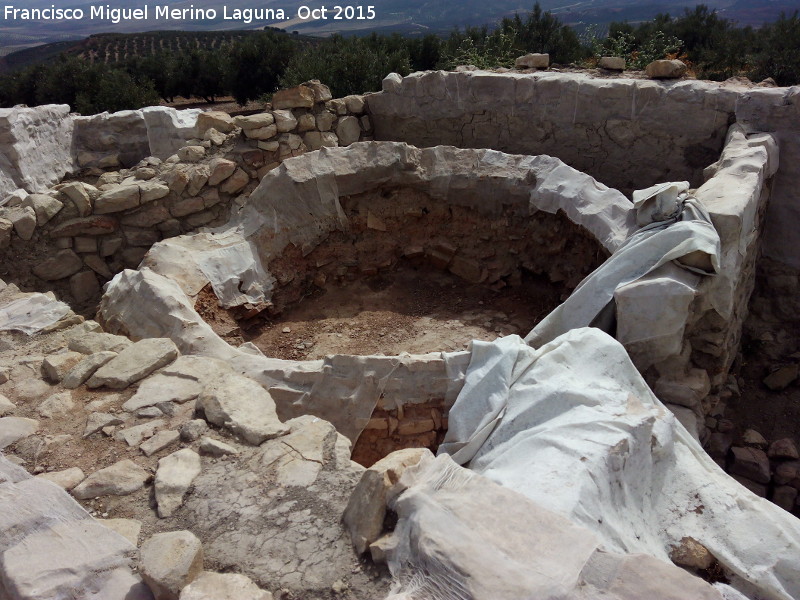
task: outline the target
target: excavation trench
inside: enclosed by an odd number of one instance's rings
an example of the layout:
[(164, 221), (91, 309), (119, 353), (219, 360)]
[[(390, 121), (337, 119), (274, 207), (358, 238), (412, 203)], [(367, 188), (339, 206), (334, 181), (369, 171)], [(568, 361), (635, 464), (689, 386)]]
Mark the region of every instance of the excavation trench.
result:
[[(229, 311), (221, 310), (209, 285), (197, 298), (194, 307), (216, 332), (234, 346), (249, 341), (270, 358), (312, 360), (332, 355), (392, 355), (462, 351), (474, 340), (490, 340), (510, 334), (526, 335), (540, 320), (568, 296), (575, 286), (609, 255), (595, 239), (560, 213), (523, 214), (519, 207), (505, 206), (500, 214), (489, 215), (470, 208), (444, 204), (421, 191), (405, 188), (372, 190), (339, 199), (349, 225), (345, 231), (333, 231), (309, 253), (291, 245), (266, 263), (266, 269), (276, 280), (268, 306), (242, 307)], [(401, 404), (389, 409), (379, 403), (353, 450), (353, 460), (368, 465), (399, 448), (424, 446), (436, 450), (447, 429), (447, 405), (442, 398), (419, 404)]]

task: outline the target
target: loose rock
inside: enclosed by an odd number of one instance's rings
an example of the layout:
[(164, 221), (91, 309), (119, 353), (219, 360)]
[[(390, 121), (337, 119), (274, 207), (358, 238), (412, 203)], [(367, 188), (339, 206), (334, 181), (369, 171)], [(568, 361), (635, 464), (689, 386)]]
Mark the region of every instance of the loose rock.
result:
[(142, 340), (123, 350), (113, 359), (101, 367), (87, 382), (87, 387), (94, 388), (104, 386), (114, 389), (123, 389), (173, 361), (178, 355), (177, 346), (168, 338), (155, 338)]
[(139, 571), (153, 593), (155, 600), (177, 600), (182, 589), (196, 578), (203, 570), (203, 553), (200, 540), (189, 531), (175, 531), (155, 534), (142, 545), (140, 552)]
[(86, 499), (109, 495), (123, 496), (133, 493), (143, 488), (150, 475), (141, 467), (132, 461), (125, 459), (94, 473), (72, 490), (72, 495), (78, 499)]

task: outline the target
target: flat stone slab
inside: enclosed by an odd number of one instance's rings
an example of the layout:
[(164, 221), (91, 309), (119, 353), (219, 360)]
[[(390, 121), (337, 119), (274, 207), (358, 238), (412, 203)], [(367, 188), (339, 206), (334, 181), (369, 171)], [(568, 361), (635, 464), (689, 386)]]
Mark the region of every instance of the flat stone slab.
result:
[(165, 338), (155, 338), (142, 340), (123, 350), (113, 359), (101, 367), (88, 381), (86, 385), (90, 388), (107, 387), (114, 389), (123, 389), (151, 374), (156, 370), (173, 362), (179, 353), (177, 348), (172, 340)]
[(178, 597), (180, 590), (192, 581), (203, 571), (203, 550), (200, 540), (189, 531), (173, 531), (153, 535), (141, 546), (139, 568), (143, 578), (158, 599), (174, 599)]
[(76, 389), (81, 385), (102, 366), (117, 356), (117, 352), (109, 351), (99, 351), (87, 356), (73, 367), (64, 377), (61, 383), (64, 388), (71, 389)]
[(159, 460), (154, 485), (159, 517), (164, 518), (170, 516), (181, 506), (184, 496), (194, 480), (201, 473), (201, 460), (199, 455), (191, 449), (183, 448)]
[(132, 461), (125, 459), (94, 473), (72, 490), (73, 496), (78, 499), (87, 499), (110, 495), (122, 496), (135, 492), (144, 487), (145, 482), (149, 479), (150, 475), (147, 471)]
[(233, 373), (224, 373), (209, 384), (197, 400), (197, 408), (202, 411), (209, 422), (225, 427), (244, 441), (257, 446), (267, 440), (286, 434), (288, 430), (277, 417), (275, 404), (270, 394), (255, 381)]
[(123, 404), (122, 408), (132, 412), (150, 406), (154, 406), (162, 402), (169, 402), (184, 403), (197, 397), (202, 391), (202, 387), (198, 381), (184, 377), (168, 375), (161, 373), (156, 373), (142, 382), (137, 391), (128, 401)]
[(36, 420), (22, 417), (4, 417), (0, 419), (0, 450), (18, 441), (35, 433), (40, 423)]
[(180, 600), (272, 600), (273, 596), (270, 592), (259, 589), (251, 579), (243, 575), (234, 573), (224, 573), (204, 572), (181, 591)]

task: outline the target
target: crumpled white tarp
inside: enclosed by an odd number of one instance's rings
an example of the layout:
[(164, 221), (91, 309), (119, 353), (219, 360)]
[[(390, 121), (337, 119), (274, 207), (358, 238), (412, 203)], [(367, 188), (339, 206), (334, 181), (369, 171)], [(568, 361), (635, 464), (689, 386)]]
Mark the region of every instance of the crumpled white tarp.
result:
[(32, 293), (0, 306), (0, 331), (19, 331), (29, 335), (33, 334), (55, 323), (65, 316), (70, 310), (69, 306), (62, 302), (55, 300), (44, 294), (38, 293)]
[(266, 293), (272, 289), (276, 281), (274, 277), (263, 269), (251, 242), (243, 241), (234, 245), (215, 247), (198, 254), (196, 261), (199, 268), (211, 284), (214, 292), (223, 307), (232, 307), (250, 303), (256, 304), (266, 301)]
[[(594, 532), (601, 540), (602, 550), (624, 554), (641, 553), (669, 562), (669, 547), (689, 535), (707, 547), (729, 574), (732, 586), (751, 599), (800, 599), (800, 521), (777, 506), (751, 493), (721, 470), (651, 392), (620, 344), (597, 328), (581, 328), (570, 331), (536, 350), (514, 335), (491, 342), (473, 342), (472, 357), (463, 388), (449, 414), (449, 430), (439, 452), (449, 454), (458, 463), (535, 501), (538, 505)], [(496, 522), (505, 518), (502, 512), (486, 516)], [(538, 558), (531, 556), (531, 568), (536, 568)]]
[(613, 299), (614, 291), (619, 287), (635, 281), (663, 264), (674, 260), (683, 267), (699, 273), (710, 274), (719, 272), (720, 240), (709, 215), (697, 199), (687, 194), (689, 182), (662, 183), (633, 193), (637, 222), (642, 227), (629, 237), (606, 262), (586, 277), (566, 300), (535, 326), (525, 339), (530, 344), (537, 347), (572, 329), (592, 325), (603, 326), (597, 322), (603, 311)]

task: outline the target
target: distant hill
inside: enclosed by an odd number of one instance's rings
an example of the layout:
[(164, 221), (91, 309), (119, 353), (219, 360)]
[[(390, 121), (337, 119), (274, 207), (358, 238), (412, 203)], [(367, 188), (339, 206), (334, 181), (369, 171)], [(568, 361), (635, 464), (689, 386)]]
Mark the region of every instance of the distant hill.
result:
[[(157, 31), (129, 34), (108, 33), (92, 35), (85, 39), (51, 43), (17, 51), (0, 58), (0, 73), (8, 73), (33, 65), (49, 61), (64, 53), (81, 57), (91, 62), (110, 64), (121, 62), (136, 56), (145, 57), (164, 50), (177, 51), (195, 48), (208, 50), (222, 47), (258, 32), (252, 31), (212, 31), (208, 32), (174, 31)], [(301, 42), (310, 42), (320, 39), (297, 35), (291, 35), (292, 39)], [(279, 35), (290, 35), (281, 31)]]

